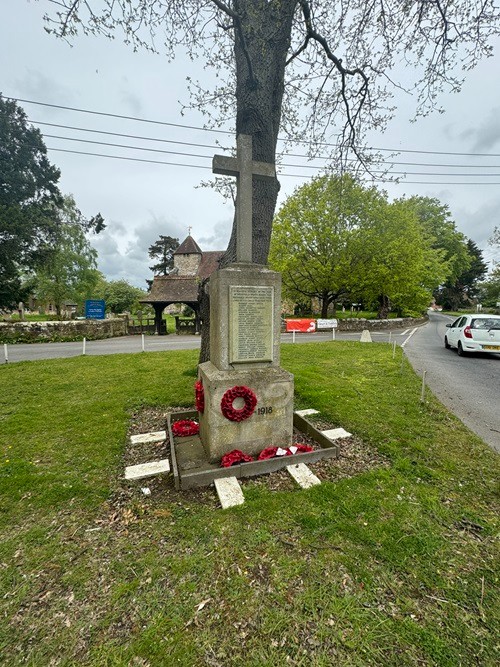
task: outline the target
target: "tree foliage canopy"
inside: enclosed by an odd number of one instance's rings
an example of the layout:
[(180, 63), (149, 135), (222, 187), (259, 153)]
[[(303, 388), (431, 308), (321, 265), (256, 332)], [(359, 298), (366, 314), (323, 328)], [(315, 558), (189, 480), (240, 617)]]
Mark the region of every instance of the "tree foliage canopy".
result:
[[(83, 261), (95, 262), (83, 235), (88, 232), (97, 233), (106, 227), (100, 213), (88, 220), (78, 210), (72, 197), (63, 197), (58, 186), (60, 171), (48, 161), (46, 148), (39, 130), (29, 125), (25, 113), (15, 102), (5, 99), (0, 94), (0, 308), (11, 308), (20, 300), (24, 300), (34, 283), (28, 279), (34, 272), (39, 274), (38, 289), (43, 291), (46, 297), (59, 304), (66, 298), (73, 298), (73, 287), (75, 264), (71, 266), (80, 247)], [(59, 286), (52, 280), (55, 276), (55, 271), (58, 276)], [(65, 260), (61, 251), (65, 249), (69, 254)]]
[(37, 299), (43, 303), (53, 303), (56, 309), (56, 314), (60, 317), (65, 302), (72, 301), (80, 306), (86, 298), (91, 298), (92, 293), (99, 281), (101, 275), (96, 267), (97, 252), (91, 245), (85, 235), (84, 230), (86, 223), (72, 196), (66, 196), (58, 210), (59, 223), (55, 235), (54, 249), (38, 269), (32, 282)]
[(99, 288), (99, 296), (105, 300), (107, 310), (115, 314), (122, 313), (126, 311), (131, 311), (139, 306), (139, 299), (145, 296), (145, 292), (137, 287), (130, 285), (127, 281), (123, 280), (102, 281)]
[(59, 170), (49, 162), (40, 131), (28, 125), (24, 111), (14, 103), (0, 96), (0, 307), (10, 307), (23, 297), (21, 282), (21, 273), (39, 265), (52, 249), (58, 220), (53, 213), (62, 200), (57, 184), (60, 176)]
[(497, 265), (492, 271), (486, 280), (479, 285), (479, 293), (482, 304), (488, 307), (500, 308), (497, 304), (500, 304), (500, 265)]
[(151, 271), (153, 271), (155, 275), (167, 275), (172, 269), (174, 265), (174, 261), (173, 256), (175, 251), (179, 245), (179, 240), (180, 239), (168, 236), (160, 235), (159, 239), (149, 247), (148, 254), (151, 259), (158, 259), (157, 263), (149, 267)]
[(270, 256), (271, 266), (282, 272), (285, 296), (300, 302), (306, 297), (317, 297), (322, 304), (322, 316), (326, 316), (326, 311), (329, 304), (347, 297), (378, 307), (380, 316), (386, 316), (390, 308), (403, 312), (424, 310), (431, 301), (432, 292), (450, 273), (454, 258), (447, 258), (445, 249), (437, 246), (434, 237), (416, 213), (412, 202), (405, 200), (389, 203), (385, 194), (373, 187), (365, 188), (349, 175), (341, 177), (321, 177), (297, 189), (278, 212), (274, 224)]

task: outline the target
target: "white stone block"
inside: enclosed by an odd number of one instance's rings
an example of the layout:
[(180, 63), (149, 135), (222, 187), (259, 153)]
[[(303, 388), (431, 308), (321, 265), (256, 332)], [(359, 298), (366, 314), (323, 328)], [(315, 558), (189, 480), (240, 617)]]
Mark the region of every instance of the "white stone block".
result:
[(365, 330), (362, 331), (360, 339), (360, 342), (372, 342), (370, 331), (365, 329)]
[(292, 464), (294, 465), (287, 466), (287, 470), (293, 478), (302, 488), (306, 489), (321, 483), (321, 480), (311, 472), (311, 471), (304, 463)]
[(332, 440), (350, 437), (352, 434), (346, 431), (345, 429), (341, 428), (336, 428), (338, 429), (334, 429), (323, 431), (322, 432), (323, 435)]
[(154, 461), (142, 464), (125, 467), (125, 480), (132, 480), (141, 479), (163, 473), (168, 473), (170, 470), (170, 466), (168, 459)]
[(314, 409), (303, 409), (305, 410), (300, 410), (296, 411), (296, 414), (300, 416), (305, 417), (310, 415), (319, 414), (319, 411)]
[(228, 477), (214, 480), (216, 490), (223, 509), (243, 504), (244, 502), (244, 497), (239, 483), (236, 477)]
[(151, 432), (143, 434), (135, 435), (131, 436), (130, 439), (131, 444), (140, 444), (156, 442), (161, 442), (166, 440), (166, 431), (159, 431), (155, 432)]

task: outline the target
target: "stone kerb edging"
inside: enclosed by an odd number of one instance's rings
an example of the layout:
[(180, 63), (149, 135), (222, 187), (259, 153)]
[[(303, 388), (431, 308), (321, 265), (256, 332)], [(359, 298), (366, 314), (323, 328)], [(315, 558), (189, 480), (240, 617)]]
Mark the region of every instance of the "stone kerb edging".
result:
[(103, 320), (44, 321), (36, 322), (10, 322), (0, 323), (0, 343), (59, 341), (67, 341), (82, 340), (85, 336), (86, 340), (94, 340), (127, 335), (127, 322), (123, 317)]

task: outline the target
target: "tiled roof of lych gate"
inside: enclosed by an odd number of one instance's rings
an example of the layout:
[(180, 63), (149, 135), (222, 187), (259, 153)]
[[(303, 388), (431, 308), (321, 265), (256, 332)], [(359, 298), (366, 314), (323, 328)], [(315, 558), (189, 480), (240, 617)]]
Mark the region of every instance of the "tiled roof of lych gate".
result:
[(207, 278), (215, 271), (219, 268), (219, 262), (223, 255), (224, 255), (224, 251), (206, 251), (208, 252), (203, 252), (197, 274), (199, 278), (203, 279)]
[(189, 234), (176, 250), (175, 249), (174, 255), (179, 254), (203, 254), (202, 251), (194, 239)]
[(185, 277), (181, 276), (155, 276), (150, 293), (144, 298), (139, 301), (143, 303), (164, 302), (165, 304), (172, 303), (196, 303), (198, 300), (198, 287), (199, 281), (196, 277), (188, 276)]

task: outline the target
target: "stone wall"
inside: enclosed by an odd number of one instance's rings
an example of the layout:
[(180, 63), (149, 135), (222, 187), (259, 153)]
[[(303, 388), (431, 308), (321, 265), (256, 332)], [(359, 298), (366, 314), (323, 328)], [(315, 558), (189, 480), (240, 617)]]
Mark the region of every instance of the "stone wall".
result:
[(123, 318), (114, 318), (116, 319), (95, 320), (53, 321), (29, 322), (14, 322), (0, 323), (0, 343), (66, 341), (82, 340), (85, 336), (86, 340), (94, 340), (127, 335), (127, 319)]
[(365, 329), (372, 330), (384, 330), (396, 328), (408, 328), (417, 326), (426, 323), (428, 320), (428, 316), (418, 318), (413, 318), (409, 317), (401, 318), (396, 318), (381, 320), (373, 319), (357, 318), (339, 319), (337, 331), (361, 331)]

